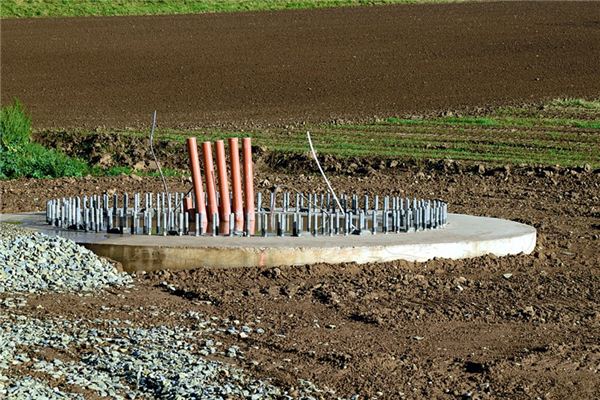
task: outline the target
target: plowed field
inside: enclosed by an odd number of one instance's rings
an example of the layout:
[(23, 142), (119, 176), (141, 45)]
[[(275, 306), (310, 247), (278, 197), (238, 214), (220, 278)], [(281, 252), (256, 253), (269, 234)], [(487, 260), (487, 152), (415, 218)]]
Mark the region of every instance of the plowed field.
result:
[[(17, 20), (2, 20), (2, 104), (18, 96), (32, 113), (38, 140), (94, 163), (135, 166), (149, 157), (140, 128), (147, 127), (151, 110), (158, 109), (160, 128), (159, 158), (174, 169), (186, 164), (182, 141), (188, 128), (213, 127), (193, 132), (208, 139), (249, 133), (256, 138), (256, 190), (325, 190), (324, 184), (305, 152), (303, 121), (313, 128), (334, 188), (344, 192), (412, 195), (448, 200), (450, 211), (507, 218), (533, 225), (538, 229), (538, 246), (532, 255), (407, 263), (321, 265), (265, 269), (205, 269), (199, 259), (197, 270), (138, 275), (132, 292), (113, 291), (83, 298), (69, 294), (31, 295), (21, 313), (41, 318), (54, 317), (122, 318), (144, 326), (194, 324), (182, 316), (190, 311), (258, 324), (268, 335), (249, 339), (224, 334), (223, 343), (240, 346), (247, 359), (232, 360), (257, 377), (273, 379), (293, 392), (301, 378), (346, 397), (398, 399), (447, 398), (600, 398), (600, 196), (598, 108), (528, 107), (503, 115), (495, 106), (541, 102), (554, 97), (600, 97), (600, 2), (494, 2), (213, 15)], [(3, 212), (40, 210), (48, 198), (111, 191), (161, 190), (159, 178), (121, 176), (0, 181), (0, 208)], [(186, 191), (190, 185), (186, 177), (168, 179), (171, 189)], [(402, 117), (410, 113), (435, 117), (425, 120)]]
[(1, 21), (2, 104), (17, 96), (31, 110), (36, 127), (121, 127), (147, 125), (152, 111), (158, 109), (160, 126), (176, 127), (319, 122), (342, 118), (356, 120), (407, 113), (528, 102), (557, 97), (598, 97), (600, 90), (600, 3), (595, 2), (496, 2), (490, 3), (436, 4), (300, 11), (141, 17), (57, 18)]

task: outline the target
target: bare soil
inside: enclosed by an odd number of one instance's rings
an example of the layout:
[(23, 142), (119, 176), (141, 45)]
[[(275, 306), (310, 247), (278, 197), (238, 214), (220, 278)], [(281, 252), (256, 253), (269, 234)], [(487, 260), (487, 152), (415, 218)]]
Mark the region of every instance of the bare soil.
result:
[(600, 93), (600, 8), (598, 2), (471, 2), (460, 4), (428, 4), (299, 11), (139, 17), (55, 18), (1, 21), (2, 105), (18, 97), (32, 113), (35, 127), (140, 127), (149, 125), (151, 112), (157, 109), (161, 127), (237, 126), (329, 121), (335, 119), (357, 120), (408, 113), (526, 103), (559, 97), (597, 97)]
[[(600, 398), (600, 173), (584, 168), (541, 168), (460, 163), (449, 161), (405, 162), (376, 158), (329, 159), (325, 160), (335, 189), (348, 192), (411, 195), (448, 200), (450, 211), (507, 218), (533, 225), (538, 229), (538, 245), (532, 255), (407, 263), (321, 265), (262, 269), (205, 269), (180, 272), (161, 272), (137, 276), (134, 290), (109, 292), (87, 298), (71, 295), (30, 296), (26, 312), (36, 316), (116, 317), (144, 324), (191, 324), (190, 320), (176, 316), (190, 310), (251, 323), (266, 330), (267, 334), (244, 339), (228, 335), (224, 340), (239, 345), (248, 355), (245, 367), (258, 377), (274, 377), (284, 385), (295, 385), (297, 379), (308, 379), (345, 397), (357, 393), (370, 398)], [(337, 120), (359, 120), (382, 116), (530, 103), (557, 97), (599, 97), (600, 87), (600, 3), (589, 2), (490, 2), (458, 4), (399, 6), (306, 11), (146, 17), (3, 20), (1, 26), (2, 105), (18, 96), (31, 112), (36, 128), (147, 127), (151, 111), (158, 109), (160, 127), (263, 126)], [(0, 181), (0, 213), (42, 210), (48, 198), (108, 191), (157, 191), (162, 187), (159, 178), (121, 177)], [(280, 156), (257, 149), (256, 184), (259, 190), (325, 190), (307, 156)], [(129, 165), (148, 158), (143, 144), (123, 144), (117, 135), (101, 133), (68, 146), (69, 136), (46, 141), (99, 165), (108, 151), (116, 164)], [(159, 143), (159, 156), (178, 168), (186, 162), (176, 144)], [(173, 191), (191, 187), (186, 178), (168, 179)], [(152, 317), (148, 309), (163, 311)], [(178, 288), (169, 291), (162, 281)]]
[[(171, 315), (190, 310), (251, 323), (266, 330), (267, 334), (246, 339), (228, 335), (225, 342), (239, 345), (247, 354), (247, 361), (239, 361), (256, 376), (274, 378), (283, 385), (295, 386), (298, 378), (312, 380), (319, 386), (332, 388), (340, 395), (358, 394), (383, 398), (597, 398), (600, 394), (600, 253), (600, 177), (599, 173), (556, 168), (536, 169), (501, 168), (496, 170), (474, 172), (452, 161), (428, 167), (402, 166), (357, 174), (342, 173), (331, 177), (335, 188), (355, 192), (401, 193), (444, 198), (450, 201), (451, 211), (508, 218), (533, 225), (539, 230), (538, 246), (533, 254), (498, 258), (493, 256), (461, 261), (436, 260), (425, 263), (405, 263), (321, 265), (264, 269), (202, 269), (180, 272), (161, 272), (137, 276), (136, 289), (128, 293), (112, 292), (86, 299), (67, 295), (40, 296), (29, 300), (30, 313), (42, 315), (117, 317), (145, 324), (190, 324), (189, 320)], [(110, 190), (160, 190), (160, 180), (152, 178), (119, 177), (73, 179), (0, 181), (3, 212), (40, 209), (46, 198)], [(295, 175), (276, 173), (264, 166), (258, 169), (257, 186), (262, 190), (290, 188), (324, 190), (320, 178), (300, 168)], [(171, 188), (183, 190), (189, 187), (186, 178), (168, 180)], [(149, 306), (163, 311), (159, 317), (147, 316)], [(177, 291), (169, 291), (161, 282), (176, 286)]]

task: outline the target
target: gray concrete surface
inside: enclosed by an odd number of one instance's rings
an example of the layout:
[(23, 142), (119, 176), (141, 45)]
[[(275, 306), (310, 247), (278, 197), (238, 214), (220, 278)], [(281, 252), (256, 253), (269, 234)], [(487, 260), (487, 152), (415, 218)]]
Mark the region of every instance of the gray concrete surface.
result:
[(174, 237), (88, 233), (60, 230), (46, 224), (44, 213), (0, 214), (0, 222), (18, 222), (22, 226), (34, 229), (50, 235), (59, 235), (72, 240), (88, 248), (97, 254), (120, 262), (127, 271), (167, 269), (188, 269), (200, 267), (227, 267), (293, 265), (351, 262), (362, 263), (402, 260), (423, 262), (435, 258), (461, 259), (491, 254), (498, 256), (532, 252), (536, 243), (536, 231), (533, 227), (507, 220), (450, 213), (448, 225), (442, 229), (421, 232), (356, 236), (252, 237)]

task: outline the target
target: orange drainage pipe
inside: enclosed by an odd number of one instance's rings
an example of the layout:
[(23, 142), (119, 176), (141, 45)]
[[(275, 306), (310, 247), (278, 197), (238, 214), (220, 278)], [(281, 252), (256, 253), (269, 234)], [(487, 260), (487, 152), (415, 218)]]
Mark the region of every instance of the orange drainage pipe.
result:
[(248, 234), (253, 235), (255, 231), (255, 217), (254, 198), (253, 175), (252, 150), (251, 147), (251, 138), (243, 138), (242, 141), (243, 154), (244, 170), (244, 183), (245, 211)]
[(200, 214), (202, 223), (201, 224), (201, 233), (206, 232), (208, 222), (206, 216), (206, 211), (204, 195), (202, 185), (202, 179), (200, 171), (197, 143), (195, 137), (191, 137), (187, 139), (187, 145), (190, 163), (190, 168), (192, 175), (194, 194), (196, 203), (195, 205), (196, 213)]
[(242, 185), (240, 165), (239, 149), (238, 138), (229, 138), (228, 140), (231, 164), (231, 176), (233, 200), (233, 212), (235, 216), (235, 232), (242, 232), (244, 227), (243, 203), (242, 196)]
[(229, 223), (231, 211), (227, 175), (227, 170), (224, 144), (223, 140), (217, 140), (215, 143), (216, 155), (216, 159), (218, 178), (219, 195), (220, 201), (219, 207), (220, 217), (220, 229), (219, 234), (228, 235), (229, 233)]
[(208, 204), (208, 220), (210, 223), (209, 227), (209, 231), (212, 231), (213, 221), (215, 214), (219, 215), (218, 214), (218, 210), (216, 197), (215, 182), (214, 170), (212, 154), (211, 142), (205, 141), (202, 146), (204, 162), (204, 166), (206, 178), (206, 188)]

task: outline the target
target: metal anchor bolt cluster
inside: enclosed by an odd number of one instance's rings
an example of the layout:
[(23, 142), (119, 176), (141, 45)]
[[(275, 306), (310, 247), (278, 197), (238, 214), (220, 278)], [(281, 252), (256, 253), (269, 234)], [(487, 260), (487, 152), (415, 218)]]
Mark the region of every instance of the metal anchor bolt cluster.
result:
[(263, 201), (263, 193), (254, 194), (251, 138), (242, 138), (243, 176), (240, 160), (240, 152), (237, 138), (229, 138), (230, 179), (232, 189), (230, 193), (224, 141), (215, 141), (216, 175), (211, 142), (202, 143), (205, 179), (203, 183), (196, 138), (190, 137), (187, 141), (193, 187), (188, 193), (136, 193), (130, 198), (129, 194), (106, 194), (56, 199), (47, 202), (46, 217), (48, 223), (60, 228), (106, 233), (156, 235), (269, 236), (334, 235), (394, 233), (435, 229), (445, 226), (448, 218), (447, 203), (440, 200), (426, 200), (393, 196), (363, 196), (342, 194), (339, 199), (333, 199), (330, 193), (270, 192), (268, 202)]
[[(185, 193), (142, 193), (111, 195), (107, 194), (56, 199), (47, 202), (46, 219), (48, 223), (60, 228), (90, 232), (145, 235), (238, 236), (300, 236), (304, 235), (323, 236), (358, 234), (382, 234), (421, 231), (440, 228), (446, 225), (448, 217), (447, 203), (439, 200), (427, 200), (394, 196), (363, 196), (342, 194), (340, 198), (341, 210), (328, 193), (312, 193), (270, 192), (266, 200), (260, 191), (257, 195), (256, 210), (252, 216), (245, 215), (243, 229), (236, 229), (234, 213), (225, 221), (220, 220), (220, 213), (214, 213), (208, 225), (203, 220), (204, 216), (187, 203)], [(250, 232), (249, 221), (255, 221), (255, 232)], [(222, 204), (218, 193), (215, 198), (216, 204)]]

